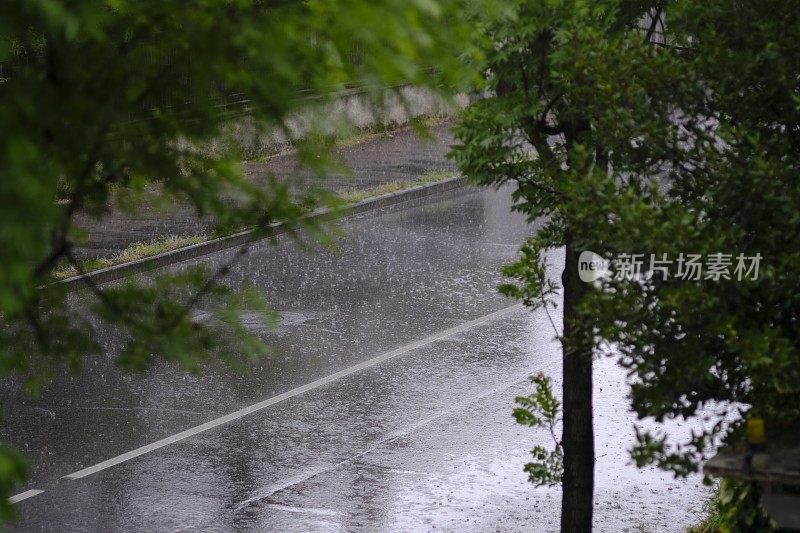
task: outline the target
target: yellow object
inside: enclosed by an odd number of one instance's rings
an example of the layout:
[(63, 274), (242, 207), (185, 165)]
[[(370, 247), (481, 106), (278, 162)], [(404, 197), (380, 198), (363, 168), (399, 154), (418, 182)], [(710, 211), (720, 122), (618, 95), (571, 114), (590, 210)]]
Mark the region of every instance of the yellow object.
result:
[(765, 429), (764, 420), (760, 418), (752, 418), (747, 420), (746, 425), (746, 431), (747, 439), (750, 444), (763, 444), (765, 441)]

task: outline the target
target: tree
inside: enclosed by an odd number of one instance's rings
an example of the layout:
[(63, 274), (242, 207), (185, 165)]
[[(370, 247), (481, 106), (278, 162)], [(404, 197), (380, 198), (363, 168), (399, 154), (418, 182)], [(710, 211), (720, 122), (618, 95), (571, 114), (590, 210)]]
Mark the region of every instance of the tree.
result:
[[(544, 228), (524, 246), (519, 260), (504, 271), (515, 281), (502, 289), (531, 306), (543, 306), (555, 288), (545, 278), (539, 255), (545, 248), (566, 245), (564, 288), (564, 395), (562, 531), (588, 530), (591, 525), (591, 382), (586, 378), (594, 355), (611, 351), (630, 372), (632, 406), (640, 418), (658, 422), (696, 417), (710, 421), (687, 440), (669, 439), (665, 433), (639, 428), (632, 454), (638, 465), (654, 463), (681, 476), (697, 470), (713, 442), (737, 436), (738, 424), (725, 424), (725, 415), (747, 412), (772, 420), (772, 428), (790, 427), (798, 421), (797, 278), (797, 197), (798, 76), (800, 69), (797, 34), (798, 7), (791, 2), (687, 1), (654, 2), (565, 0), (520, 2), (514, 15), (487, 29), (495, 45), (487, 54), (488, 89), (495, 95), (469, 108), (456, 132), (462, 143), (453, 153), (465, 173), (483, 184), (515, 183), (516, 208), (544, 222)], [(576, 281), (577, 252), (595, 251), (610, 262), (612, 275), (589, 284)], [(523, 398), (521, 422), (531, 421), (525, 410), (539, 415), (545, 391), (540, 384), (535, 395)], [(688, 254), (698, 255), (705, 270), (698, 279), (686, 279)], [(642, 260), (641, 275), (619, 275), (635, 259)], [(762, 266), (758, 277), (745, 271), (759, 258)], [(656, 260), (672, 259), (665, 274)], [(746, 275), (737, 280), (740, 255)], [(551, 457), (539, 454), (539, 466)]]
[[(200, 216), (213, 216), (218, 233), (251, 226), (267, 237), (272, 223), (279, 223), (292, 232), (324, 233), (324, 228), (303, 217), (318, 205), (337, 205), (319, 186), (299, 190), (276, 180), (258, 186), (244, 179), (239, 167), (240, 151), (230, 131), (244, 116), (261, 132), (283, 132), (296, 146), (301, 163), (323, 176), (329, 162), (327, 137), (309, 132), (300, 138), (289, 125), (301, 110), (331, 101), (342, 88), (361, 87), (379, 104), (388, 87), (403, 83), (423, 85), (447, 94), (471, 75), (462, 66), (475, 50), (466, 18), (480, 3), (459, 1), (247, 0), (165, 2), (158, 0), (10, 0), (0, 5), (0, 228), (0, 315), (0, 373), (21, 375), (32, 393), (62, 364), (79, 372), (82, 358), (99, 352), (89, 318), (73, 312), (65, 291), (54, 282), (53, 270), (65, 261), (81, 269), (73, 251), (81, 237), (73, 222), (79, 212), (100, 218), (112, 206), (135, 211), (146, 193), (171, 201), (189, 202)], [(266, 309), (256, 293), (231, 291), (221, 282), (230, 264), (216, 272), (194, 269), (144, 284), (131, 283), (113, 289), (89, 284), (94, 298), (90, 314), (125, 333), (128, 340), (117, 361), (124, 370), (145, 371), (156, 356), (175, 361), (195, 373), (212, 356), (230, 361), (262, 354), (264, 346), (240, 324), (235, 308)], [(0, 515), (7, 517), (13, 512), (5, 497), (25, 475), (20, 455), (4, 447), (0, 453)], [(202, 300), (217, 309), (217, 321), (204, 325), (192, 320), (190, 308)], [(219, 335), (219, 327), (234, 334)]]
[[(455, 132), (462, 144), (452, 152), (462, 171), (481, 184), (515, 183), (515, 208), (526, 213), (532, 219), (545, 218), (545, 226), (524, 246), (521, 260), (505, 269), (505, 274), (521, 281), (522, 285), (505, 285), (502, 291), (523, 300), (530, 307), (542, 306), (557, 289), (545, 276), (539, 253), (547, 248), (565, 245), (565, 266), (562, 276), (564, 327), (560, 337), (563, 350), (563, 462), (561, 531), (587, 531), (591, 529), (594, 456), (592, 420), (592, 359), (594, 355), (594, 317), (581, 307), (589, 287), (579, 279), (578, 256), (595, 235), (583, 196), (587, 189), (609, 182), (609, 146), (600, 129), (605, 118), (595, 96), (598, 66), (591, 60), (607, 61), (600, 50), (617, 56), (613, 59), (627, 62), (612, 72), (599, 72), (616, 82), (623, 80), (635, 66), (632, 60), (637, 54), (649, 53), (649, 37), (638, 32), (637, 22), (648, 11), (634, 2), (519, 2), (515, 14), (488, 29), (489, 38), (496, 45), (487, 55), (488, 88), (496, 95), (469, 107)], [(617, 106), (638, 96), (622, 94)]]

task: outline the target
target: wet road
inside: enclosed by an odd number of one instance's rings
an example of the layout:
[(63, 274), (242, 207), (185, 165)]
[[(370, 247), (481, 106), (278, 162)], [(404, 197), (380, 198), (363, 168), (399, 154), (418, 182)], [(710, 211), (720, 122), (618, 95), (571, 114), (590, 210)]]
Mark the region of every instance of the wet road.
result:
[[(518, 245), (532, 230), (521, 216), (510, 214), (506, 192), (462, 190), (346, 220), (338, 252), (324, 250), (311, 254), (290, 248), (256, 245), (233, 275), (233, 281), (250, 280), (261, 288), (284, 319), (278, 329), (262, 332), (274, 347), (273, 354), (239, 375), (213, 366), (202, 376), (188, 376), (165, 363), (141, 376), (120, 375), (105, 358), (90, 361), (81, 377), (59, 376), (37, 401), (27, 400), (7, 386), (1, 392), (7, 416), (1, 439), (26, 450), (33, 468), (28, 490), (45, 490), (19, 503), (19, 531), (547, 531), (558, 528), (558, 489), (533, 489), (521, 469), (534, 443), (547, 441), (543, 432), (515, 425), (510, 413), (514, 396), (527, 391), (527, 375), (541, 370), (558, 377), (561, 357), (548, 316), (527, 311), (496, 294), (499, 267), (514, 257)], [(599, 531), (680, 531), (691, 523), (705, 493), (697, 478), (674, 482), (666, 474), (627, 467), (632, 418), (625, 410), (623, 374), (608, 360), (598, 362), (596, 385), (598, 459), (596, 524)], [(556, 276), (562, 259), (556, 250), (549, 259)], [(225, 261), (230, 251), (207, 258), (212, 262)], [(116, 340), (103, 339), (113, 353)]]

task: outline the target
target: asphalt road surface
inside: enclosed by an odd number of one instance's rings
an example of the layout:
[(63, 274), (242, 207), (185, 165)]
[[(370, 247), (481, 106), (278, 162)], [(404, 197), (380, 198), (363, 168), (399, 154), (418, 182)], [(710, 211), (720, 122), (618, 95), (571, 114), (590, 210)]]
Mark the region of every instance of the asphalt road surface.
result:
[[(534, 229), (519, 215), (510, 213), (509, 193), (463, 189), (345, 220), (338, 250), (300, 251), (284, 240), (278, 247), (256, 244), (232, 275), (233, 284), (247, 279), (260, 287), (283, 318), (279, 327), (261, 332), (274, 347), (273, 354), (238, 375), (212, 364), (202, 376), (189, 376), (165, 362), (135, 377), (119, 373), (106, 358), (91, 359), (81, 376), (59, 375), (37, 400), (26, 399), (8, 382), (0, 390), (6, 417), (1, 439), (24, 450), (31, 462), (31, 482), (19, 492), (17, 531), (550, 531), (558, 529), (559, 489), (534, 488), (522, 470), (532, 446), (550, 439), (541, 431), (516, 425), (511, 415), (514, 397), (530, 389), (527, 376), (540, 370), (559, 378), (561, 353), (554, 337), (561, 324), (559, 317), (530, 312), (496, 293), (500, 267), (514, 258), (518, 246)], [(596, 531), (680, 531), (696, 521), (706, 492), (697, 477), (675, 481), (668, 474), (631, 467), (626, 448), (631, 444), (633, 416), (626, 411), (624, 375), (610, 358), (597, 363), (595, 392), (597, 448)], [(553, 276), (559, 273), (563, 256), (556, 250), (548, 258)], [(234, 250), (202, 259), (212, 265), (226, 260)], [(103, 341), (111, 354), (120, 342), (110, 334)]]

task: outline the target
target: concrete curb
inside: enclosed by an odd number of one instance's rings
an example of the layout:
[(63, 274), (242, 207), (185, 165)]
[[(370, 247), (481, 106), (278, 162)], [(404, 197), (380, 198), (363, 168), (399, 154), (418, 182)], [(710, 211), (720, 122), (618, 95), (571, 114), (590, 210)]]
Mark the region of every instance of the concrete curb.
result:
[[(226, 249), (258, 241), (264, 237), (257, 237), (255, 230), (246, 230), (241, 232), (199, 243), (135, 261), (121, 264), (75, 276), (51, 284), (60, 285), (69, 292), (88, 287), (90, 281), (97, 285), (122, 279), (136, 274), (196, 258)], [(373, 197), (348, 206), (342, 219), (363, 213), (465, 186), (467, 182), (465, 177), (456, 176), (445, 180), (429, 184), (420, 185), (396, 192)], [(329, 215), (331, 211), (324, 209), (312, 213), (307, 217), (312, 220), (321, 219)], [(282, 225), (278, 223), (272, 227), (273, 235), (283, 233)]]

